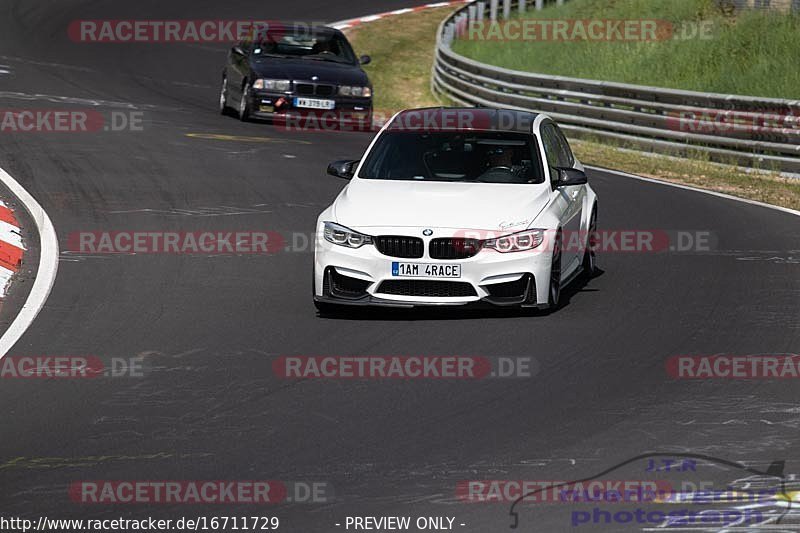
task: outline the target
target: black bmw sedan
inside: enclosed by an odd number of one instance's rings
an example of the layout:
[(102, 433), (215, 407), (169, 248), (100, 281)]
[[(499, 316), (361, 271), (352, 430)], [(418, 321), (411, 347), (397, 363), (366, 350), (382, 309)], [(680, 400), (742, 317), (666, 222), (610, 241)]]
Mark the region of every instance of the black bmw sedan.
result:
[(356, 57), (352, 47), (342, 32), (334, 28), (291, 24), (242, 41), (231, 49), (223, 74), (219, 105), (222, 113), (236, 112), (241, 120), (253, 118), (278, 118), (293, 114), (310, 114), (337, 113), (361, 121), (371, 120), (372, 110), (372, 86), (361, 66), (370, 62), (369, 56)]

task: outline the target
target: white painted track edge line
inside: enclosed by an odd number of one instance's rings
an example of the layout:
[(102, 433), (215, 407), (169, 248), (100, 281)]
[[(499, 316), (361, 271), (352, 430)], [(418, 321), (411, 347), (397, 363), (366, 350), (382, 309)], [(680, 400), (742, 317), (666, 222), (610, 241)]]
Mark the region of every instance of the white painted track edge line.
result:
[[(388, 16), (404, 15), (412, 12), (430, 9), (441, 8), (459, 4), (464, 4), (471, 0), (455, 0), (453, 1), (447, 1), (436, 3), (432, 3), (389, 11), (342, 20), (325, 23), (327, 26), (336, 28), (341, 30), (348, 29), (350, 25), (356, 22), (360, 22), (367, 18), (371, 21), (375, 21)], [(373, 17), (378, 17), (377, 19)]]
[(59, 255), (58, 241), (54, 226), (47, 214), (41, 206), (25, 188), (4, 170), (0, 167), (0, 179), (24, 206), (37, 226), (40, 240), (39, 263), (33, 284), (29, 294), (21, 309), (9, 327), (0, 338), (0, 360), (6, 355), (30, 326), (43, 307), (49, 295), (55, 280), (58, 267)]
[(800, 211), (754, 200), (747, 199), (724, 193), (699, 188), (687, 185), (675, 183), (663, 180), (641, 176), (621, 171), (585, 164), (585, 168), (595, 171), (604, 172), (630, 178), (648, 182), (706, 194), (726, 199), (779, 211), (797, 216), (800, 216)]

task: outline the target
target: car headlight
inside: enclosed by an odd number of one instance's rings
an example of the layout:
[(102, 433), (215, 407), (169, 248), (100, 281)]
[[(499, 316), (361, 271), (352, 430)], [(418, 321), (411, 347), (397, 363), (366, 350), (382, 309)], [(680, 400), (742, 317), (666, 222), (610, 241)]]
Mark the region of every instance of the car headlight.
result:
[(330, 222), (324, 222), (324, 236), (325, 240), (334, 244), (351, 248), (359, 248), (365, 245), (373, 244), (373, 240), (371, 236), (362, 234), (340, 225)]
[(253, 88), (256, 89), (271, 90), (281, 92), (286, 92), (290, 91), (291, 87), (291, 80), (265, 79), (257, 79), (253, 84)]
[(350, 86), (340, 86), (339, 91), (340, 96), (346, 96), (363, 97), (367, 98), (372, 96), (372, 90), (370, 87)]
[(545, 230), (539, 229), (534, 229), (508, 235), (484, 241), (483, 246), (497, 251), (502, 253), (519, 252), (528, 251), (536, 248), (543, 243)]

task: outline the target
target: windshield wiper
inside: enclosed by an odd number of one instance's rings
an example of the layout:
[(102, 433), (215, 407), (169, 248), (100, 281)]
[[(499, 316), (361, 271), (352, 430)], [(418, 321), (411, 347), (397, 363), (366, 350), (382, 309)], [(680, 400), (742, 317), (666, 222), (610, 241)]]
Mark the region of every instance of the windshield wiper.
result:
[(264, 53), (256, 54), (257, 57), (263, 57), (282, 58), (291, 58), (296, 56), (294, 56), (289, 55), (272, 53), (268, 53)]
[(347, 61), (345, 60), (335, 59), (330, 57), (318, 56), (304, 56), (303, 55), (304, 59), (309, 59), (317, 61), (323, 61), (341, 63), (347, 63)]

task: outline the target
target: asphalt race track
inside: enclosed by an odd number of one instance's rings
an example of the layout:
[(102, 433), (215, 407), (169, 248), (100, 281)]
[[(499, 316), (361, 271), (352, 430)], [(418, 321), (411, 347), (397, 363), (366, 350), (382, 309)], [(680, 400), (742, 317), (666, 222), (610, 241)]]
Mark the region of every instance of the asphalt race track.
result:
[[(571, 479), (588, 475), (646, 451), (699, 453), (762, 466), (785, 459), (787, 473), (800, 472), (799, 413), (796, 381), (674, 381), (665, 374), (665, 360), (675, 354), (796, 354), (800, 340), (800, 219), (784, 212), (592, 170), (590, 182), (600, 196), (600, 228), (712, 232), (712, 252), (604, 253), (599, 258), (602, 275), (567, 292), (567, 305), (556, 313), (531, 316), (504, 312), (365, 312), (339, 319), (318, 317), (311, 301), (311, 249), (263, 255), (81, 255), (68, 251), (68, 235), (81, 231), (144, 231), (268, 230), (287, 235), (313, 233), (316, 217), (344, 185), (324, 172), (329, 161), (360, 156), (372, 136), (352, 133), (287, 132), (268, 124), (246, 123), (217, 114), (218, 83), (227, 45), (83, 44), (70, 42), (65, 29), (73, 19), (268, 18), (332, 21), (407, 6), (409, 1), (173, 1), (4, 0), (0, 8), (0, 62), (10, 73), (0, 75), (0, 108), (55, 108), (134, 109), (144, 112), (144, 130), (79, 134), (1, 134), (0, 164), (42, 204), (54, 222), (62, 249), (58, 277), (45, 307), (11, 354), (92, 354), (102, 358), (140, 358), (146, 377), (68, 381), (0, 380), (0, 508), (5, 516), (79, 518), (275, 515), (289, 532), (330, 532), (352, 515), (456, 516), (456, 530), (486, 533), (509, 529), (508, 504), (464, 504), (455, 497), (456, 482), (471, 479)], [(71, 502), (66, 488), (77, 480), (297, 480), (329, 482), (336, 494), (328, 504), (285, 503), (273, 506), (82, 505)], [(280, 380), (272, 372), (272, 360), (280, 355), (455, 355), (534, 357), (538, 371), (533, 378), (471, 381)], [(521, 507), (522, 531), (572, 531), (565, 506)]]

